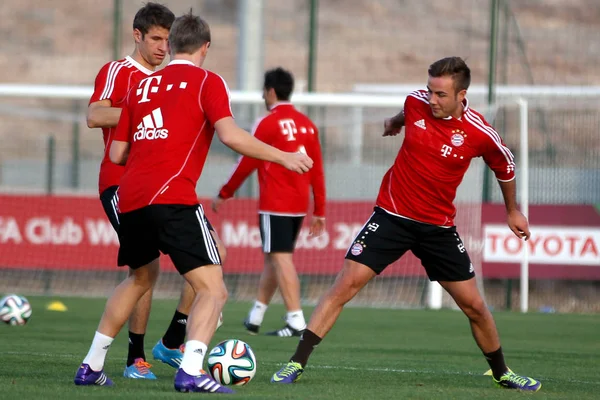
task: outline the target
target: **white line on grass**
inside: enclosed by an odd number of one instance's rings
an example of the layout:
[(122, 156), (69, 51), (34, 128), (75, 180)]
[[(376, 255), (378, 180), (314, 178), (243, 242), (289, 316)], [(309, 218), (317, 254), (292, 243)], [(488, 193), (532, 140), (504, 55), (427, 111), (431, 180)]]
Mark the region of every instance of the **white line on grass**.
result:
[[(460, 375), (483, 376), (483, 373), (477, 373), (466, 371), (432, 370), (385, 368), (371, 368), (344, 366), (318, 365), (314, 364), (310, 364), (309, 369), (331, 369), (353, 371), (361, 371), (376, 372), (393, 373), (416, 374), (439, 375)], [(82, 354), (72, 354), (64, 353), (60, 354), (28, 352), (9, 351), (5, 352), (0, 352), (0, 355), (6, 355), (29, 356), (55, 358), (82, 359)], [(539, 378), (538, 379), (543, 382), (565, 382), (577, 384), (600, 385), (600, 382), (595, 382), (567, 379)], [(264, 362), (260, 364), (277, 366), (281, 367), (285, 364), (270, 362)]]

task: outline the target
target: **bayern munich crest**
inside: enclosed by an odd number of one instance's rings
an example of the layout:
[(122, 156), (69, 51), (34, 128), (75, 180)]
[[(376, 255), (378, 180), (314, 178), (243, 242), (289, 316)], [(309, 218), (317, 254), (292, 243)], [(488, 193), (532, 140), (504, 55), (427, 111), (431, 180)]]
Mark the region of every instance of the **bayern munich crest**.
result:
[(464, 136), (466, 136), (463, 131), (459, 130), (453, 130), (452, 132), (454, 133), (451, 138), (451, 142), (455, 147), (459, 147), (464, 144)]
[(359, 243), (354, 243), (351, 248), (351, 251), (350, 251), (352, 255), (356, 256), (360, 255), (363, 251), (363, 246)]

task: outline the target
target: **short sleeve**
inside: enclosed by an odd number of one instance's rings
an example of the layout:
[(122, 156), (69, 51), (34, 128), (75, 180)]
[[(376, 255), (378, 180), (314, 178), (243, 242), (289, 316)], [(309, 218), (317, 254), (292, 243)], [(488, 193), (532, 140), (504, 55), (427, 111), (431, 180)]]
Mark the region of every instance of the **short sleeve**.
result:
[(200, 97), (200, 106), (204, 113), (209, 123), (213, 125), (222, 118), (234, 116), (231, 109), (229, 90), (226, 83), (221, 76), (207, 71), (208, 75), (202, 87)]
[(126, 96), (128, 90), (127, 85), (122, 83), (124, 75), (122, 72), (124, 67), (122, 63), (115, 61), (103, 66), (96, 77), (94, 87), (94, 91), (90, 99), (89, 104), (107, 99), (111, 101), (112, 105), (115, 105)]

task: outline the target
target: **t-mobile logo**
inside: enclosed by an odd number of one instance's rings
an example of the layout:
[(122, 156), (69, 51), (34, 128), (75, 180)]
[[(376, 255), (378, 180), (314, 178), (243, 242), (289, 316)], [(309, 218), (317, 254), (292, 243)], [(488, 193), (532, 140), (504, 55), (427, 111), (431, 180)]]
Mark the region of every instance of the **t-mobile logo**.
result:
[(294, 141), (295, 139), (295, 135), (296, 135), (298, 131), (294, 120), (292, 119), (280, 119), (279, 122), (280, 129), (282, 134), (286, 136), (288, 141)]
[(441, 149), (441, 155), (444, 157), (448, 157), (448, 156), (452, 151), (452, 147), (444, 144)]
[[(140, 81), (136, 93), (137, 96), (143, 96), (138, 102), (139, 103), (149, 102), (148, 93), (157, 93), (159, 89), (159, 85), (163, 76), (158, 76), (151, 76)], [(152, 86), (155, 79), (156, 81), (156, 85)]]

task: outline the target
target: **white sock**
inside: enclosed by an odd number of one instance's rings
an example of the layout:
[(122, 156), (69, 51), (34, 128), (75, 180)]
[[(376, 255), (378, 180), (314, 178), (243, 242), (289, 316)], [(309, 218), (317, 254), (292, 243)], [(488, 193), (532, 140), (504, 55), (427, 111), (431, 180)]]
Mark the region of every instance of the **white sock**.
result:
[(262, 324), (264, 317), (266, 311), (269, 306), (256, 300), (254, 304), (249, 313), (248, 321), (251, 324), (259, 326)]
[(306, 322), (302, 310), (298, 310), (296, 311), (288, 312), (286, 316), (286, 321), (288, 325), (297, 330), (302, 330), (306, 329)]
[(87, 355), (83, 361), (83, 364), (88, 364), (93, 371), (101, 371), (103, 368), (107, 352), (114, 339), (114, 338), (107, 336), (96, 331), (92, 344), (89, 351)]
[(188, 374), (191, 375), (196, 376), (200, 375), (200, 370), (202, 370), (204, 358), (207, 352), (207, 345), (202, 342), (195, 340), (188, 340), (185, 345), (185, 350), (182, 361), (180, 367), (182, 369)]

